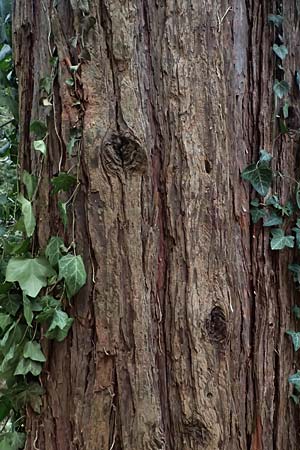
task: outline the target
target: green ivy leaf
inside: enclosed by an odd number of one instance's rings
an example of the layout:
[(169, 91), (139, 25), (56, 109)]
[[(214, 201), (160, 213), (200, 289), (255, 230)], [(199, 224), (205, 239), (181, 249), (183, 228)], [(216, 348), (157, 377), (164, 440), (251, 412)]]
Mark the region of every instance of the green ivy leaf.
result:
[(27, 375), (28, 373), (32, 373), (32, 375), (36, 376), (40, 375), (40, 374), (42, 370), (42, 364), (38, 362), (28, 359), (22, 358), (19, 362), (14, 373), (14, 375)]
[(265, 150), (263, 149), (261, 149), (260, 152), (260, 156), (259, 161), (262, 163), (269, 163), (272, 159), (272, 155)]
[(66, 284), (67, 292), (68, 296), (71, 297), (75, 295), (81, 288), (86, 282), (86, 273), (84, 265), (81, 256), (74, 256), (69, 254), (62, 257), (59, 261), (59, 279), (64, 279)]
[(281, 207), (282, 214), (288, 216), (288, 217), (291, 216), (294, 211), (293, 205), (289, 200), (286, 204)]
[(283, 16), (279, 15), (269, 14), (268, 16), (268, 20), (269, 22), (274, 24), (276, 27), (280, 27), (282, 24), (283, 20)]
[(75, 83), (73, 78), (69, 78), (65, 80), (65, 82), (68, 86), (73, 87)]
[(291, 229), (295, 232), (296, 246), (299, 250), (300, 248), (300, 230), (297, 228), (296, 228)]
[(7, 56), (12, 54), (12, 49), (9, 45), (5, 43), (2, 47), (0, 51), (0, 61), (3, 61)]
[(28, 326), (31, 326), (33, 318), (33, 314), (31, 304), (31, 302), (28, 297), (24, 294), (23, 295), (23, 304), (24, 316)]
[(286, 95), (288, 94), (289, 90), (289, 84), (284, 80), (279, 81), (279, 80), (276, 79), (273, 86), (273, 90), (276, 96), (280, 99), (281, 99)]
[(1, 396), (0, 401), (0, 421), (2, 422), (9, 414), (12, 408), (12, 406), (10, 400), (5, 396)]
[(289, 264), (288, 267), (288, 269), (292, 272), (294, 277), (294, 281), (297, 283), (300, 283), (300, 265), (296, 264)]
[(55, 310), (53, 316), (52, 321), (46, 333), (45, 334), (46, 337), (50, 339), (54, 339), (60, 342), (64, 340), (66, 337), (73, 323), (73, 319), (68, 317), (68, 316), (65, 312), (57, 310)]
[(34, 361), (43, 362), (47, 361), (41, 349), (41, 347), (39, 343), (34, 341), (30, 341), (25, 344), (25, 345), (23, 353), (24, 358), (28, 358)]
[(13, 392), (9, 392), (9, 397), (13, 403), (14, 409), (19, 410), (23, 408), (28, 404), (30, 405), (35, 412), (39, 414), (42, 402), (41, 400), (41, 396), (44, 392), (42, 387), (37, 383), (19, 383)]
[(266, 201), (266, 205), (268, 206), (272, 206), (278, 209), (281, 209), (281, 204), (280, 206), (279, 200), (277, 195), (273, 195), (269, 197), (268, 198)]
[(80, 64), (75, 65), (69, 67), (69, 68), (72, 73), (76, 73), (78, 70), (80, 66)]
[(274, 250), (280, 250), (286, 247), (291, 248), (295, 247), (294, 246), (294, 237), (292, 236), (286, 236), (284, 235), (284, 231), (281, 229), (273, 229), (271, 232), (273, 237), (271, 240), (271, 249)]
[(51, 237), (46, 248), (45, 253), (46, 256), (52, 266), (55, 267), (58, 263), (59, 260), (62, 256), (62, 250), (66, 251), (66, 249), (64, 245), (64, 241), (59, 237)]
[(254, 189), (262, 196), (266, 196), (271, 185), (272, 181), (272, 170), (264, 164), (250, 164), (242, 173), (242, 178), (250, 182)]
[(299, 388), (300, 388), (300, 372), (299, 370), (293, 375), (289, 376), (288, 381), (294, 385), (295, 386)]
[(290, 397), (294, 402), (296, 405), (299, 405), (299, 395), (291, 394)]
[(12, 319), (10, 315), (9, 314), (1, 313), (0, 314), (0, 327), (2, 331), (5, 331), (10, 324), (12, 323)]
[(300, 90), (300, 72), (297, 70), (296, 69), (295, 75), (295, 79), (298, 90)]
[(6, 271), (6, 281), (14, 282), (18, 282), (21, 288), (25, 294), (31, 297), (36, 297), (42, 288), (47, 285), (47, 279), (55, 274), (55, 272), (45, 258), (39, 257), (34, 259), (24, 258), (11, 258), (8, 263)]
[(33, 145), (35, 150), (40, 152), (44, 155), (45, 155), (47, 150), (45, 142), (42, 140), (37, 140), (33, 142)]
[[(13, 345), (9, 348), (9, 350), (5, 355), (4, 359), (3, 359), (0, 367), (0, 371), (3, 378), (5, 378), (4, 375), (5, 372), (10, 370), (11, 368), (11, 363), (13, 359), (14, 361), (16, 347), (17, 346)], [(15, 363), (13, 366), (14, 366), (15, 369)]]
[(284, 45), (280, 45), (274, 44), (272, 48), (274, 53), (282, 60), (286, 59), (285, 58), (288, 54), (288, 50), (286, 46)]
[(50, 95), (52, 90), (52, 80), (50, 76), (45, 76), (47, 77), (41, 78), (39, 83), (40, 89), (45, 91), (47, 95)]
[(58, 201), (58, 210), (59, 208), (60, 217), (63, 223), (64, 227), (65, 228), (66, 228), (68, 223), (67, 208), (67, 202), (65, 203)]
[(259, 207), (260, 202), (258, 198), (254, 198), (256, 199), (251, 200), (250, 205), (254, 207)]
[(285, 102), (283, 108), (282, 107), (283, 115), (284, 119), (287, 119), (289, 115), (289, 103), (287, 102)]
[(300, 184), (297, 184), (296, 191), (296, 203), (298, 208), (300, 209)]
[(260, 219), (265, 217), (266, 213), (267, 212), (263, 209), (255, 208), (251, 208), (250, 211), (251, 217), (254, 224), (256, 224)]
[(51, 183), (54, 187), (53, 191), (55, 195), (56, 194), (61, 191), (63, 191), (67, 192), (72, 187), (76, 184), (76, 177), (68, 173), (64, 172), (60, 172), (57, 176), (51, 179)]
[(55, 311), (61, 309), (61, 303), (57, 300), (51, 296), (45, 296), (40, 299), (40, 303), (42, 307), (42, 310), (36, 317), (37, 322), (42, 323), (47, 321), (52, 320)]
[[(292, 308), (292, 312), (294, 313), (296, 319), (300, 319), (300, 307), (296, 305)], [(300, 267), (299, 265), (299, 269), (300, 271)]]
[(11, 450), (16, 450), (23, 449), (25, 444), (26, 438), (26, 434), (24, 433), (14, 431), (9, 433), (9, 438)]
[(0, 294), (0, 304), (2, 309), (13, 316), (15, 316), (20, 307), (22, 303), (22, 298), (20, 295), (9, 292), (8, 293), (4, 295)]
[(292, 340), (294, 348), (295, 351), (299, 350), (300, 346), (300, 332), (288, 331), (285, 333), (289, 335), (292, 337)]
[(36, 224), (35, 217), (33, 213), (32, 205), (30, 201), (26, 200), (24, 196), (20, 194), (18, 197), (18, 201), (21, 205), (21, 206), (24, 222), (26, 233), (28, 237), (32, 236), (34, 232)]
[(266, 227), (276, 226), (281, 225), (283, 221), (282, 217), (280, 217), (275, 213), (271, 213), (265, 220), (263, 226)]
[(22, 174), (22, 180), (26, 188), (29, 200), (32, 200), (37, 184), (38, 178), (35, 176), (31, 174), (29, 174), (25, 169)]
[(39, 139), (42, 139), (46, 136), (47, 132), (47, 127), (43, 122), (39, 121), (33, 121), (30, 125), (30, 132), (36, 136), (38, 140)]

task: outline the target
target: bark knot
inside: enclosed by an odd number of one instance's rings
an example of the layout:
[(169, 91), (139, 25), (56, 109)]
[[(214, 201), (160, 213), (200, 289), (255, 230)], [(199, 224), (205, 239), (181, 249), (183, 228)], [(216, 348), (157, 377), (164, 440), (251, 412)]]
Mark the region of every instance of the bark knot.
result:
[(102, 142), (101, 151), (101, 158), (104, 169), (111, 174), (116, 175), (123, 171), (124, 172), (134, 172), (141, 173), (145, 172), (147, 165), (147, 155), (145, 150), (139, 141), (129, 130), (121, 131), (109, 130), (106, 134)]
[(208, 335), (211, 341), (219, 345), (224, 344), (227, 338), (228, 332), (227, 321), (224, 310), (220, 306), (216, 306), (211, 310), (209, 318), (206, 321), (206, 327)]

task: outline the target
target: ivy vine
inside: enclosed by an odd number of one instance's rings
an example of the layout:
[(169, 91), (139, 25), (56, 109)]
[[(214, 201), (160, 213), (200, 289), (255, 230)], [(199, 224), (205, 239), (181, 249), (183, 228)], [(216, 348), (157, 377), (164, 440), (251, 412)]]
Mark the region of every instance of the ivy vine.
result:
[[(76, 162), (69, 171), (62, 170), (62, 156), (59, 165), (59, 173), (51, 179), (51, 193), (57, 201), (60, 217), (64, 227), (68, 227), (68, 219), (71, 215), (72, 242), (68, 245), (61, 236), (50, 236), (45, 249), (37, 248), (33, 244), (36, 227), (34, 206), (39, 190), (43, 165), (47, 157), (48, 126), (40, 120), (32, 121), (30, 125), (32, 148), (38, 157), (37, 173), (30, 173), (25, 170), (20, 173), (17, 154), (18, 142), (18, 123), (17, 82), (14, 71), (11, 44), (11, 30), (10, 1), (0, 0), (0, 84), (3, 89), (0, 95), (0, 288), (0, 450), (17, 450), (23, 448), (26, 440), (25, 425), (25, 408), (30, 407), (36, 414), (41, 411), (43, 388), (40, 382), (40, 378), (46, 359), (41, 343), (47, 340), (63, 341), (68, 334), (74, 319), (68, 315), (65, 308), (86, 282), (86, 273), (82, 257), (76, 253), (74, 203), (80, 187), (80, 152), (81, 132), (80, 128), (72, 129), (66, 150), (67, 156), (76, 158)], [(52, 112), (55, 122), (55, 113), (53, 87), (57, 73), (58, 57), (51, 53), (50, 58), (51, 74), (40, 80), (41, 105), (52, 108)], [(78, 67), (70, 71), (74, 81)], [(74, 89), (75, 82), (68, 87)]]
[[(299, 216), (300, 204), (300, 182), (272, 169), (272, 155), (264, 149), (260, 149), (258, 161), (247, 166), (242, 173), (242, 178), (250, 183), (260, 197), (250, 201), (250, 213), (254, 225), (263, 219), (263, 227), (270, 227), (270, 246), (273, 251), (293, 248), (300, 249), (300, 220)], [(284, 61), (289, 53), (284, 41), (283, 26), (284, 19), (282, 14), (270, 14), (268, 17), (269, 23), (273, 25), (275, 30), (275, 42), (271, 48), (275, 56), (276, 70), (275, 68), (276, 78), (273, 85), (273, 90), (275, 98), (275, 109), (279, 127), (279, 136), (286, 135), (293, 137), (299, 134), (299, 130), (291, 129), (288, 122), (290, 107), (289, 99), (290, 85), (285, 79)], [(277, 193), (272, 193), (272, 182), (275, 177), (284, 178), (289, 178), (294, 185), (294, 198), (284, 203), (279, 199)], [(300, 401), (300, 370), (287, 378), (293, 387), (292, 398), (297, 405)], [(300, 263), (289, 264), (288, 269), (292, 272), (296, 287), (300, 289)], [(300, 332), (289, 330), (285, 333), (291, 338), (294, 350), (298, 351), (300, 347)], [(300, 72), (296, 71), (294, 81), (297, 89), (300, 90)], [(293, 311), (296, 319), (300, 319), (300, 307), (295, 305)]]

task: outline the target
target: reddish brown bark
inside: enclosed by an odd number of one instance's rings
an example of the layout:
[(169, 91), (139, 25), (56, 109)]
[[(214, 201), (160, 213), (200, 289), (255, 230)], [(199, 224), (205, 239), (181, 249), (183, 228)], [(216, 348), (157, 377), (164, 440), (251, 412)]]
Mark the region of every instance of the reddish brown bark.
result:
[[(28, 411), (28, 433), (27, 450), (122, 450), (190, 450), (194, 449), (261, 450), (297, 449), (298, 434), (294, 418), (296, 413), (288, 398), (287, 376), (293, 371), (292, 348), (284, 333), (290, 326), (291, 308), (295, 300), (286, 266), (293, 256), (285, 251), (280, 257), (270, 251), (268, 232), (259, 225), (252, 226), (249, 216), (250, 188), (240, 180), (240, 170), (256, 158), (260, 148), (272, 149), (276, 131), (272, 87), (274, 78), (273, 31), (267, 20), (267, 14), (276, 12), (277, 1), (233, 0), (230, 5), (220, 0), (165, 0), (151, 1), (91, 0), (86, 16), (95, 18), (95, 24), (73, 48), (69, 42), (80, 30), (85, 2), (49, 1), (16, 0), (14, 16), (16, 66), (20, 84), (21, 139), (20, 152), (22, 167), (39, 171), (40, 163), (30, 149), (29, 124), (32, 119), (45, 118), (45, 111), (39, 103), (39, 79), (50, 73), (48, 45), (59, 56), (59, 71), (54, 83), (54, 109), (49, 116), (48, 156), (46, 161), (36, 209), (39, 221), (37, 244), (43, 248), (50, 234), (64, 235), (55, 200), (49, 193), (49, 179), (58, 172), (61, 153), (63, 168), (68, 169), (77, 161), (67, 159), (66, 149), (71, 129), (79, 125), (84, 130), (80, 150), (80, 173), (81, 189), (76, 201), (76, 240), (79, 252), (83, 253), (88, 271), (88, 282), (69, 308), (76, 321), (66, 342), (47, 346), (48, 360), (42, 380), (45, 391), (42, 414), (37, 416)], [(294, 2), (284, 1), (284, 30), (289, 50), (286, 75), (291, 83), (299, 54), (299, 16)], [(273, 151), (279, 169), (295, 177), (298, 144), (278, 139)], [(76, 64), (84, 43), (92, 58), (81, 65), (75, 92), (64, 83), (69, 76), (68, 63)], [(278, 189), (286, 199), (291, 189), (287, 181)], [(71, 106), (79, 98), (83, 107)], [(70, 228), (64, 237), (73, 240)]]

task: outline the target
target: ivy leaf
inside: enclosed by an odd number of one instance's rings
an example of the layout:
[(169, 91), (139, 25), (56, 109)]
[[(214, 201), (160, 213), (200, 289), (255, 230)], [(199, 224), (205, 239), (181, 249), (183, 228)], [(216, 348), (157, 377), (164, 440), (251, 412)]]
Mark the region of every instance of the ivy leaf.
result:
[(289, 264), (288, 267), (288, 269), (292, 272), (294, 276), (294, 280), (296, 283), (300, 283), (300, 265), (296, 264)]
[(300, 229), (295, 227), (291, 230), (295, 232), (296, 244), (297, 248), (300, 249)]
[(272, 170), (264, 164), (250, 164), (242, 173), (242, 178), (250, 182), (254, 189), (262, 196), (266, 196), (271, 185), (272, 181)]
[(273, 195), (269, 197), (268, 198), (266, 201), (266, 205), (268, 206), (272, 206), (278, 209), (281, 209), (281, 204), (280, 206), (279, 200), (277, 195)]
[(43, 122), (39, 121), (33, 121), (30, 125), (30, 132), (36, 136), (38, 140), (39, 139), (42, 139), (46, 136), (47, 132), (47, 127)]
[[(292, 311), (294, 314), (296, 319), (300, 319), (300, 307), (296, 305), (294, 305), (293, 309), (292, 307)], [(300, 267), (299, 265), (299, 269), (300, 271)]]
[(69, 70), (73, 73), (76, 73), (78, 70), (80, 66), (80, 64), (76, 64), (78, 65), (69, 66)]
[(274, 250), (280, 250), (286, 247), (291, 248), (295, 247), (294, 246), (294, 237), (292, 236), (286, 236), (284, 235), (284, 231), (281, 229), (273, 229), (271, 232), (273, 237), (271, 240), (271, 249)]
[(266, 213), (267, 212), (263, 209), (255, 208), (251, 208), (250, 211), (251, 217), (254, 224), (256, 224), (260, 219), (265, 217)]
[(1, 313), (0, 314), (0, 327), (2, 331), (5, 331), (10, 324), (12, 323), (12, 319), (9, 314)]
[(11, 450), (16, 450), (23, 449), (25, 444), (26, 438), (26, 434), (24, 433), (13, 431), (14, 432), (10, 432), (9, 435), (8, 440), (9, 438)]
[(277, 226), (282, 224), (283, 220), (281, 217), (280, 217), (275, 213), (271, 213), (266, 219), (264, 222), (263, 226), (266, 227)]
[(12, 406), (10, 400), (5, 396), (1, 396), (0, 401), (0, 419), (1, 423), (4, 419), (4, 418), (8, 416), (12, 408)]
[(284, 119), (287, 119), (289, 115), (289, 103), (287, 102), (285, 102), (283, 108), (282, 107), (283, 115)]
[(28, 404), (29, 404), (36, 413), (40, 413), (40, 410), (42, 402), (40, 397), (44, 392), (41, 386), (37, 383), (28, 383), (30, 384), (25, 383), (21, 384), (21, 383), (16, 386), (15, 392), (10, 393), (10, 397), (14, 407), (14, 409), (19, 410)]
[(289, 335), (292, 337), (292, 340), (294, 348), (295, 351), (299, 350), (300, 346), (300, 332), (288, 331), (285, 333)]
[(39, 151), (44, 155), (46, 154), (46, 150), (47, 150), (45, 142), (42, 140), (37, 140), (33, 142), (34, 149), (37, 151)]
[(269, 14), (268, 16), (268, 20), (269, 22), (274, 24), (276, 27), (280, 27), (282, 24), (283, 20), (283, 16), (279, 15)]
[(31, 174), (29, 174), (25, 169), (22, 174), (22, 180), (26, 188), (29, 200), (32, 200), (32, 198), (36, 188), (38, 179), (37, 177)]
[(281, 45), (279, 46), (276, 44), (274, 44), (272, 48), (274, 53), (282, 60), (286, 59), (285, 58), (288, 54), (288, 50), (286, 46), (285, 45)]
[(51, 94), (52, 86), (52, 82), (51, 77), (47, 76), (43, 78), (41, 78), (39, 83), (40, 89), (45, 91), (47, 95), (49, 95)]
[(299, 370), (293, 375), (289, 376), (288, 381), (294, 385), (296, 387), (300, 388), (300, 372)]
[(14, 359), (15, 355), (16, 346), (14, 345), (12, 345), (9, 350), (5, 355), (4, 359), (3, 359), (0, 367), (0, 371), (3, 378), (4, 378), (4, 373), (9, 370), (11, 365), (11, 361)]
[(273, 90), (276, 96), (280, 99), (282, 99), (289, 91), (289, 84), (284, 80), (279, 81), (279, 80), (276, 79), (273, 86)]
[(60, 215), (60, 217), (63, 223), (64, 227), (65, 228), (66, 228), (68, 223), (67, 210), (67, 203), (64, 203), (60, 201), (58, 201), (58, 207)]
[(289, 200), (286, 204), (281, 207), (282, 214), (287, 216), (291, 216), (294, 210), (293, 205)]
[(69, 254), (62, 257), (59, 261), (59, 279), (64, 279), (66, 284), (67, 292), (68, 296), (71, 297), (75, 295), (81, 288), (86, 282), (86, 273), (83, 261), (80, 255), (74, 256)]
[(29, 373), (33, 373), (31, 374), (35, 376), (41, 375), (40, 374), (42, 370), (42, 364), (38, 362), (28, 359), (22, 358), (19, 362), (14, 373), (14, 375), (25, 375)]
[(299, 405), (299, 396), (294, 394), (291, 394), (290, 397), (292, 399), (296, 405)]
[(0, 61), (4, 60), (7, 56), (12, 54), (12, 49), (9, 45), (5, 43), (2, 47), (0, 51)]
[(41, 347), (39, 343), (34, 341), (30, 341), (25, 344), (25, 345), (23, 353), (24, 358), (28, 358), (34, 361), (43, 362), (47, 361), (41, 349)]
[(65, 250), (64, 241), (59, 237), (51, 237), (46, 248), (45, 253), (46, 256), (50, 263), (53, 267), (57, 265), (60, 258), (61, 258), (62, 254), (62, 249)]
[(298, 71), (296, 71), (295, 74), (295, 78), (296, 84), (298, 88), (299, 91), (300, 89), (300, 72)]
[(297, 184), (296, 193), (296, 200), (297, 206), (300, 210), (300, 184)]
[(57, 300), (51, 296), (45, 296), (40, 299), (40, 303), (42, 307), (42, 311), (38, 314), (36, 318), (37, 322), (42, 323), (47, 321), (52, 320), (54, 313), (56, 310), (60, 310), (61, 306), (61, 303)]
[(41, 289), (47, 285), (47, 279), (55, 274), (55, 272), (45, 258), (39, 257), (34, 259), (24, 258), (11, 258), (8, 263), (6, 271), (6, 281), (17, 282), (19, 283), (21, 288), (25, 294), (33, 298), (37, 296)]
[(260, 156), (259, 161), (262, 163), (267, 162), (265, 163), (269, 163), (271, 161), (272, 157), (272, 155), (265, 150), (263, 149), (261, 149), (260, 152)]
[(57, 176), (51, 179), (51, 183), (54, 187), (53, 191), (55, 195), (56, 194), (61, 191), (65, 191), (65, 192), (69, 191), (70, 188), (76, 184), (76, 177), (68, 173), (64, 172), (60, 172)]
[(258, 198), (254, 198), (256, 199), (251, 200), (250, 204), (252, 205), (250, 206), (258, 207), (260, 203), (259, 199)]
[(31, 326), (33, 318), (33, 314), (31, 304), (31, 302), (28, 297), (24, 294), (23, 295), (23, 304), (24, 316), (28, 326)]
[(53, 315), (52, 321), (47, 332), (46, 331), (45, 336), (49, 339), (54, 339), (60, 342), (64, 340), (66, 337), (73, 323), (73, 319), (68, 317), (68, 316), (65, 312), (56, 310)]
[(28, 237), (32, 236), (34, 232), (36, 224), (35, 217), (33, 213), (32, 205), (30, 201), (26, 199), (25, 198), (21, 193), (18, 197), (18, 201), (21, 205), (22, 212), (23, 216), (26, 233)]
[(75, 83), (73, 78), (69, 78), (65, 80), (65, 82), (68, 86), (73, 87)]

